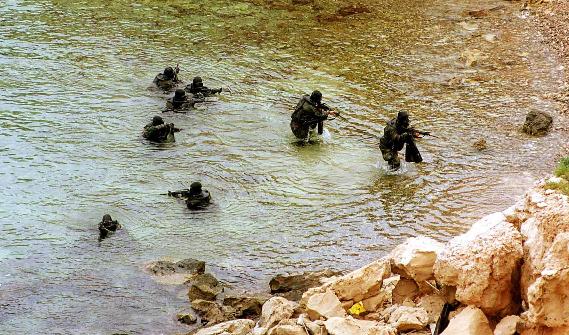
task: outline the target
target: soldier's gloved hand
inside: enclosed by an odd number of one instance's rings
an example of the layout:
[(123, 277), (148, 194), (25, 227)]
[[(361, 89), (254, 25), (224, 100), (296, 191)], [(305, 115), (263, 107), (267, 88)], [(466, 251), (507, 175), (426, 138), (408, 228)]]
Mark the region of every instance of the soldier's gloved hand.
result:
[(406, 132), (400, 135), (401, 140), (405, 142), (406, 142), (412, 139), (412, 135)]

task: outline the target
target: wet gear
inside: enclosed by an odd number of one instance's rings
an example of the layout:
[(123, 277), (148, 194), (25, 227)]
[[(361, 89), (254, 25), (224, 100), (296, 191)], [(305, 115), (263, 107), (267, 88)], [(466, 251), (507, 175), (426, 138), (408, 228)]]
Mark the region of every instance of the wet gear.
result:
[(328, 113), (330, 108), (321, 103), (322, 94), (318, 91), (314, 91), (310, 97), (307, 95), (303, 96), (298, 103), (291, 117), (291, 121), (290, 126), (293, 133), (298, 139), (308, 139), (310, 128), (314, 129), (318, 124), (320, 134), (324, 127), (319, 125), (319, 124), (328, 118)]
[(116, 220), (112, 220), (111, 216), (109, 214), (105, 214), (102, 219), (98, 226), (99, 232), (99, 241), (100, 241), (105, 238), (110, 234), (115, 232), (116, 230), (121, 229), (121, 225)]
[(195, 96), (195, 95), (200, 94), (204, 96), (202, 97), (208, 97), (217, 94), (221, 93), (223, 89), (222, 88), (216, 89), (211, 89), (203, 85), (203, 81), (201, 77), (198, 76), (193, 79), (191, 84), (187, 85), (185, 89), (188, 93), (190, 93)]
[(205, 207), (209, 205), (211, 200), (211, 195), (207, 190), (203, 190), (200, 182), (195, 182), (190, 185), (190, 189), (186, 189), (178, 191), (168, 191), (168, 195), (179, 198), (186, 198), (186, 204), (189, 209), (200, 209)]
[(165, 124), (163, 120), (160, 116), (154, 116), (151, 123), (147, 124), (144, 128), (143, 133), (143, 137), (151, 141), (158, 143), (175, 142), (174, 133), (180, 131), (180, 129), (176, 128), (173, 123)]
[(181, 110), (193, 108), (195, 105), (195, 103), (202, 102), (204, 101), (203, 96), (201, 99), (198, 97), (194, 97), (190, 98), (186, 95), (186, 91), (183, 89), (177, 89), (173, 97), (167, 100), (166, 107), (171, 110)]

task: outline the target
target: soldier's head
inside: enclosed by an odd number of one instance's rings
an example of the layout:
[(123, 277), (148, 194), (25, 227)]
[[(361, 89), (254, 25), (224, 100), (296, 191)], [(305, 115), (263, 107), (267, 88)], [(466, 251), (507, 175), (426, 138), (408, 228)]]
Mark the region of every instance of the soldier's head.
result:
[(167, 76), (167, 79), (173, 79), (175, 77), (175, 73), (173, 68), (171, 67), (167, 67), (166, 69), (165, 67), (164, 73), (163, 73), (166, 78)]
[(408, 128), (410, 123), (409, 118), (409, 114), (406, 112), (402, 111), (398, 113), (396, 121), (396, 127), (399, 129), (404, 129)]
[(102, 222), (112, 222), (112, 219), (110, 215), (109, 214), (105, 214), (102, 219)]
[(197, 195), (201, 194), (202, 190), (202, 186), (200, 182), (193, 182), (190, 186), (190, 195)]
[(199, 77), (194, 77), (192, 83), (193, 87), (198, 88), (203, 87), (203, 82), (202, 78), (198, 76)]
[(313, 102), (318, 104), (321, 103), (322, 99), (322, 93), (318, 90), (314, 90), (316, 91), (313, 91), (310, 97), (310, 100)]
[(174, 100), (178, 101), (182, 101), (185, 100), (186, 96), (186, 93), (184, 89), (176, 89), (174, 96)]
[(152, 120), (152, 125), (155, 126), (156, 126), (164, 124), (164, 122), (162, 118), (163, 117), (158, 116), (154, 116)]

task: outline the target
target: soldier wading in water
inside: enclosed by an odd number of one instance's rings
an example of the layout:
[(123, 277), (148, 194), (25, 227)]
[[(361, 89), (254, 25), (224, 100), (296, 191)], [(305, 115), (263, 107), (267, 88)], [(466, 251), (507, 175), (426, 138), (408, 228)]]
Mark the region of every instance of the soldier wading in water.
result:
[(412, 162), (417, 163), (422, 162), (422, 158), (414, 142), (414, 138), (420, 138), (420, 135), (431, 135), (427, 132), (420, 132), (410, 127), (409, 114), (406, 112), (399, 112), (397, 117), (388, 122), (384, 130), (384, 135), (381, 137), (379, 146), (384, 160), (388, 163), (389, 167), (394, 170), (399, 170), (401, 163), (398, 154), (406, 144), (405, 160), (408, 162)]
[(154, 79), (153, 82), (157, 87), (163, 90), (170, 90), (175, 87), (181, 82), (178, 78), (179, 68), (177, 65), (176, 69), (169, 67), (166, 68), (163, 73), (158, 74)]
[(310, 96), (306, 95), (301, 98), (296, 107), (291, 117), (291, 121), (290, 126), (293, 133), (297, 138), (304, 140), (308, 140), (310, 131), (318, 126), (318, 133), (322, 135), (323, 129), (323, 121), (327, 119), (329, 115), (335, 116), (339, 115), (329, 107), (322, 103), (322, 93), (316, 89)]
[(181, 129), (175, 127), (173, 123), (165, 124), (161, 116), (154, 116), (151, 123), (147, 124), (144, 128), (143, 137), (151, 141), (159, 143), (166, 143), (175, 141), (174, 133), (180, 131)]
[(193, 182), (188, 189), (177, 191), (168, 191), (168, 195), (179, 198), (186, 198), (186, 204), (189, 209), (199, 209), (207, 207), (210, 203), (211, 199), (211, 195), (207, 190), (203, 190), (200, 182)]
[(99, 236), (98, 240), (101, 241), (105, 238), (110, 234), (115, 232), (116, 230), (121, 229), (121, 225), (116, 220), (112, 220), (112, 218), (109, 214), (105, 214), (102, 219), (98, 226), (99, 232)]
[(220, 93), (224, 90), (222, 88), (216, 89), (211, 89), (203, 85), (203, 81), (201, 77), (194, 77), (192, 83), (188, 85), (185, 87), (185, 91), (192, 94), (195, 98), (209, 97)]
[(173, 97), (167, 100), (166, 104), (167, 110), (179, 111), (183, 111), (194, 107), (196, 103), (200, 103), (206, 101), (203, 97), (200, 99), (196, 97), (192, 97), (190, 98), (186, 95), (186, 91), (182, 89), (176, 89), (175, 93)]

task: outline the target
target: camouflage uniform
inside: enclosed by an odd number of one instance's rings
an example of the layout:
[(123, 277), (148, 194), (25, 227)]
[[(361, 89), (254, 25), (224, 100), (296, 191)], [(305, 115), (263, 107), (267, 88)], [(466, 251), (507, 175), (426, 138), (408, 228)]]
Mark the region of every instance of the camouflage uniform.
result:
[(178, 78), (177, 77), (177, 72), (175, 72), (173, 68), (169, 67), (164, 70), (164, 72), (159, 74), (154, 78), (153, 83), (159, 88), (165, 90), (170, 90), (176, 87), (179, 82)]
[(168, 99), (166, 103), (166, 107), (171, 110), (186, 110), (194, 107), (195, 103), (204, 102), (204, 98), (200, 99), (196, 97), (192, 98), (188, 98), (185, 91), (182, 89), (177, 89), (173, 98)]
[(211, 89), (205, 86), (203, 86), (203, 80), (199, 77), (195, 77), (192, 82), (192, 83), (188, 85), (185, 87), (185, 91), (191, 94), (195, 97), (199, 98), (204, 97), (208, 97), (221, 93), (223, 89), (222, 88), (216, 89)]
[(291, 121), (290, 126), (293, 133), (298, 139), (308, 139), (310, 128), (314, 129), (318, 123), (327, 119), (328, 115), (328, 111), (320, 107), (323, 105), (312, 100), (311, 96), (305, 95), (299, 101), (291, 117)]
[(413, 142), (412, 130), (409, 126), (409, 115), (405, 112), (399, 112), (397, 118), (390, 120), (384, 129), (384, 135), (381, 137), (379, 146), (384, 160), (387, 162), (390, 167), (395, 170), (399, 169), (401, 163), (398, 155), (398, 151), (401, 151), (406, 144), (408, 145)]
[(117, 229), (121, 229), (121, 225), (116, 220), (112, 220), (111, 216), (109, 214), (105, 214), (107, 215), (104, 215), (102, 221), (100, 222), (98, 227), (100, 235), (99, 236), (99, 241), (100, 241), (105, 238), (111, 233), (115, 232)]
[(157, 116), (158, 117), (154, 117), (153, 121), (145, 126), (143, 133), (143, 137), (151, 141), (160, 143), (171, 142), (175, 141), (174, 133), (180, 130), (175, 127), (173, 123), (168, 124), (164, 124), (161, 117)]

